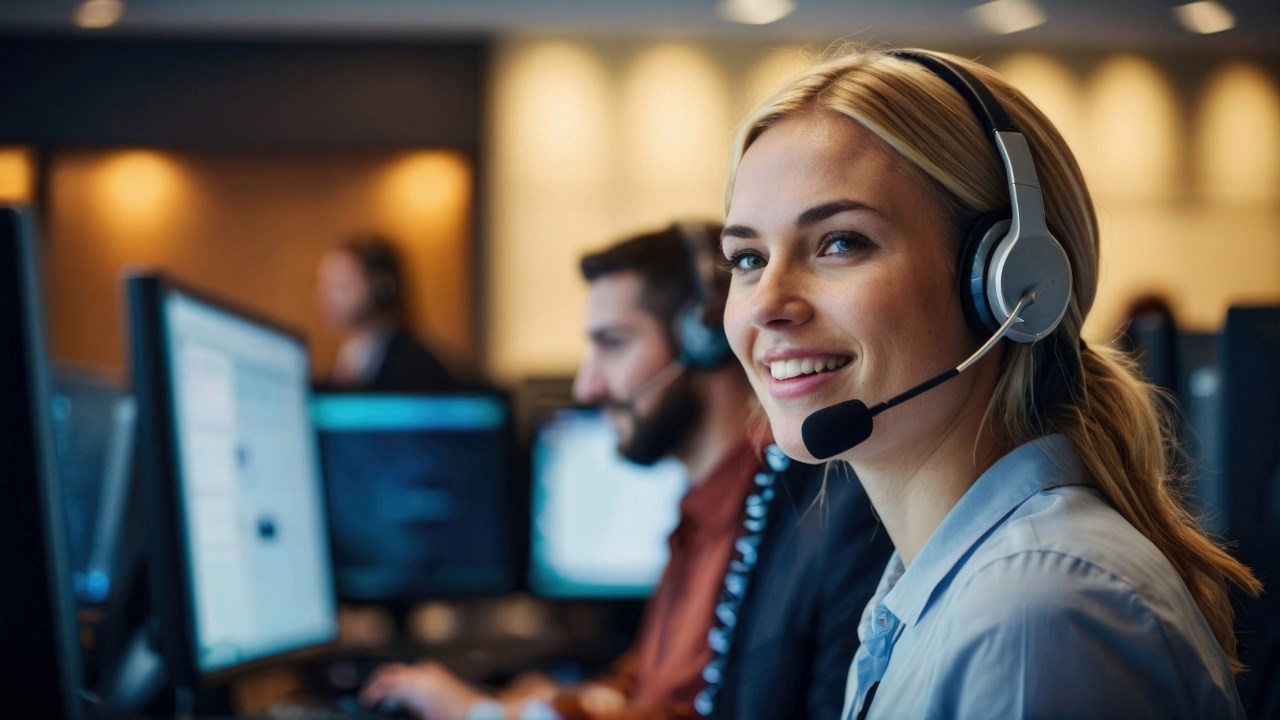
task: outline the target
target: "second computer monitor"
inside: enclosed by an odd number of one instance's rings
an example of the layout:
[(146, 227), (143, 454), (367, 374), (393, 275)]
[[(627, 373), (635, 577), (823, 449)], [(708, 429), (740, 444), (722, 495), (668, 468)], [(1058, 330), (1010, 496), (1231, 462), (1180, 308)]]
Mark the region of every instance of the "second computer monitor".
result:
[(688, 488), (683, 467), (672, 459), (647, 468), (632, 464), (617, 455), (617, 436), (600, 410), (584, 408), (562, 408), (542, 420), (535, 431), (532, 450), (532, 501), (530, 587), (541, 596), (561, 598), (613, 598), (644, 597), (651, 594), (668, 560), (668, 537), (678, 521), (680, 499)]
[(501, 393), (419, 394), (385, 394), (326, 392), (315, 395), (312, 416), (318, 429), (327, 483), (334, 563), (340, 599), (353, 602), (400, 603), (435, 598), (493, 595), (514, 589), (512, 520), (518, 500), (510, 403)]

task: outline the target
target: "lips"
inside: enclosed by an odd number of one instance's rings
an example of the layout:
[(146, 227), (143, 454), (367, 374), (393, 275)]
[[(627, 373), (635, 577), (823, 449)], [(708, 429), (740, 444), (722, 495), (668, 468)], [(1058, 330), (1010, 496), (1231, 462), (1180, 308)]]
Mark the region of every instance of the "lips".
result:
[(811, 375), (839, 369), (849, 364), (853, 358), (843, 355), (813, 355), (803, 357), (781, 358), (764, 363), (768, 368), (774, 380), (787, 380), (806, 375)]

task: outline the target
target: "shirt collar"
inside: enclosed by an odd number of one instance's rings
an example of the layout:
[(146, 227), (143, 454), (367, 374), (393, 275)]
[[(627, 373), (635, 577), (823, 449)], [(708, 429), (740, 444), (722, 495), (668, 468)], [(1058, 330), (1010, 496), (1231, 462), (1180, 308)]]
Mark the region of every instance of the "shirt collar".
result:
[[(1026, 500), (1040, 492), (1054, 487), (1087, 484), (1079, 458), (1064, 435), (1049, 435), (1023, 444), (1000, 459), (982, 474), (945, 517), (913, 561), (884, 596), (883, 603), (900, 621), (909, 626), (915, 624), (927, 608), (939, 584), (954, 572), (957, 564), (976, 544)], [(890, 564), (902, 562), (895, 552)]]
[(737, 527), (741, 510), (741, 501), (751, 486), (751, 477), (760, 465), (759, 455), (750, 440), (745, 439), (735, 445), (700, 482), (686, 493), (680, 504), (681, 524), (687, 532), (697, 532), (704, 528), (718, 530), (728, 527)]

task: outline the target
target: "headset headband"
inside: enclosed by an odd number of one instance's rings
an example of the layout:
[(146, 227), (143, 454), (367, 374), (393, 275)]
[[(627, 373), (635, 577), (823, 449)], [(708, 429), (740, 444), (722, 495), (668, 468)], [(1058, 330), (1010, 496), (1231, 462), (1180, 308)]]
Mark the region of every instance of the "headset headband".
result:
[(893, 57), (923, 66), (956, 90), (969, 106), (1003, 161), (1008, 185), (1010, 213), (1007, 228), (994, 223), (982, 229), (976, 238), (966, 241), (966, 256), (976, 257), (976, 265), (961, 270), (971, 273), (968, 281), (985, 330), (992, 330), (1010, 316), (1023, 293), (1030, 290), (1035, 298), (1019, 322), (1006, 336), (1018, 342), (1033, 342), (1051, 333), (1064, 316), (1070, 298), (1071, 270), (1066, 254), (1047, 228), (1041, 188), (1030, 147), (1025, 137), (1015, 127), (1004, 109), (985, 84), (964, 68), (937, 56), (915, 51), (899, 50), (888, 53)]

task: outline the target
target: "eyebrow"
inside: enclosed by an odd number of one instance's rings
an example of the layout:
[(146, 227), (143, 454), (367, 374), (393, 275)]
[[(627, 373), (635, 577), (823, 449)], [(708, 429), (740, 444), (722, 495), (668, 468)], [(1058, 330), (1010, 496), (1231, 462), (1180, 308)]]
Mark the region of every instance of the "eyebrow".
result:
[(596, 342), (602, 341), (612, 336), (625, 335), (627, 330), (619, 325), (611, 324), (589, 329), (588, 334), (591, 341)]
[[(800, 229), (844, 212), (859, 210), (868, 211), (879, 214), (876, 209), (864, 203), (852, 200), (838, 200), (813, 207), (801, 213), (795, 221), (795, 226)], [(739, 225), (733, 225), (725, 227), (721, 234), (721, 238), (734, 237), (749, 239), (753, 239), (758, 237), (757, 231), (747, 226)]]

